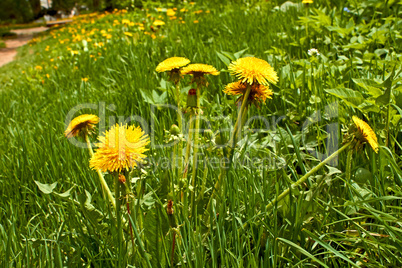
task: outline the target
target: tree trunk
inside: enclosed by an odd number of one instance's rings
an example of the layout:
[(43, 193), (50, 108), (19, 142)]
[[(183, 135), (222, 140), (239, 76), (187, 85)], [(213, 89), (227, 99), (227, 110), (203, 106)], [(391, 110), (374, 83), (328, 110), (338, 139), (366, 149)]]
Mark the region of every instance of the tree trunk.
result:
[(40, 14), (41, 10), (41, 5), (40, 0), (29, 0), (29, 1), (32, 11), (34, 18), (37, 19), (39, 14)]

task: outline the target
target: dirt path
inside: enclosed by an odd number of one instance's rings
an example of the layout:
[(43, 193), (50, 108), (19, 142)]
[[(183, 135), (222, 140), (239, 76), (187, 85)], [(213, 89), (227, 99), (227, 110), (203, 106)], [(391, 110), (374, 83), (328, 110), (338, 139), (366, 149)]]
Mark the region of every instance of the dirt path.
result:
[(35, 34), (48, 30), (48, 28), (46, 27), (36, 27), (38, 28), (21, 29), (17, 30), (13, 30), (17, 35), (17, 37), (13, 39), (5, 40), (6, 48), (4, 48), (0, 49), (0, 67), (14, 60), (14, 58), (17, 54), (17, 48), (24, 45), (30, 41), (33, 37)]

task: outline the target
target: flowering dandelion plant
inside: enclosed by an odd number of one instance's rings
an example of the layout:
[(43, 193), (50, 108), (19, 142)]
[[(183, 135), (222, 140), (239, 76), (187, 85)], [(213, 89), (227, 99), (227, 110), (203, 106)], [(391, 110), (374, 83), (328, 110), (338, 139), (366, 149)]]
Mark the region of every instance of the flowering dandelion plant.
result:
[(99, 123), (99, 117), (95, 115), (91, 114), (83, 114), (73, 119), (69, 124), (64, 134), (68, 138), (76, 137), (82, 134), (91, 134), (95, 126), (95, 124)]
[(144, 159), (147, 155), (143, 154), (148, 150), (144, 147), (149, 144), (149, 137), (144, 133), (140, 127), (115, 124), (109, 131), (106, 131), (104, 135), (99, 138), (98, 148), (90, 161), (90, 166), (94, 169), (98, 169), (104, 172), (108, 171), (111, 172), (119, 172), (133, 168), (137, 166), (137, 163)]
[(379, 147), (377, 137), (375, 133), (371, 127), (365, 122), (359, 118), (355, 116), (352, 117), (353, 124), (351, 128), (352, 134), (356, 143), (356, 149), (358, 150), (363, 144), (368, 143), (370, 146), (374, 151), (374, 152), (378, 153)]

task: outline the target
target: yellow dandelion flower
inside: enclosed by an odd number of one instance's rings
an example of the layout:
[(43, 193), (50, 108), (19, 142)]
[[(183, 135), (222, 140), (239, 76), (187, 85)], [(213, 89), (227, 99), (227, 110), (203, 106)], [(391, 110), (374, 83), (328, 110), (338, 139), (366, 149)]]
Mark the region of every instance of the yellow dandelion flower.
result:
[(175, 16), (176, 12), (172, 9), (168, 9), (167, 12), (167, 16), (171, 17)]
[(313, 2), (313, 0), (302, 0), (302, 3), (305, 4), (312, 4)]
[(165, 25), (165, 22), (161, 20), (155, 20), (153, 23), (154, 26), (160, 26)]
[(36, 66), (35, 69), (38, 70), (42, 70), (44, 68), (40, 66)]
[(194, 20), (193, 23), (196, 24), (200, 22), (198, 20)]
[(88, 82), (89, 78), (85, 77), (86, 78), (82, 78), (83, 83), (84, 82)]
[(274, 70), (269, 63), (264, 60), (253, 57), (245, 57), (236, 60), (229, 65), (229, 69), (232, 73), (234, 75), (243, 83), (253, 84), (256, 83), (266, 85), (270, 82), (276, 84), (278, 80), (277, 74)]
[(75, 137), (84, 132), (89, 133), (91, 133), (94, 128), (94, 125), (98, 123), (99, 121), (99, 117), (95, 115), (91, 114), (83, 114), (73, 119), (68, 126), (64, 133), (67, 138), (70, 138)]
[(146, 157), (145, 153), (148, 149), (144, 148), (150, 142), (148, 136), (144, 133), (140, 127), (115, 124), (110, 130), (105, 132), (104, 136), (100, 136), (99, 139), (98, 148), (90, 161), (90, 167), (94, 169), (99, 169), (104, 172), (108, 171), (111, 172), (126, 170), (136, 167), (138, 163)]
[(213, 66), (206, 64), (190, 64), (182, 69), (181, 73), (184, 74), (190, 74), (196, 76), (201, 76), (205, 74), (218, 75), (219, 75), (220, 72), (216, 70)]
[(158, 72), (173, 71), (177, 71), (182, 67), (190, 63), (190, 60), (184, 57), (172, 57), (165, 60), (158, 64), (157, 68), (156, 66), (156, 71)]
[(242, 95), (247, 91), (247, 87), (251, 87), (249, 98), (252, 102), (265, 102), (267, 98), (272, 99), (273, 92), (269, 89), (269, 87), (264, 85), (258, 84), (250, 85), (239, 82), (234, 82), (229, 84), (225, 86), (224, 93), (225, 93), (229, 95)]
[(124, 32), (125, 35), (128, 36), (132, 37), (134, 35), (130, 32)]
[(376, 135), (372, 129), (367, 123), (355, 116), (353, 116), (352, 119), (354, 124), (356, 128), (355, 134), (355, 138), (360, 142), (363, 143), (367, 142), (376, 153), (378, 153), (379, 146)]

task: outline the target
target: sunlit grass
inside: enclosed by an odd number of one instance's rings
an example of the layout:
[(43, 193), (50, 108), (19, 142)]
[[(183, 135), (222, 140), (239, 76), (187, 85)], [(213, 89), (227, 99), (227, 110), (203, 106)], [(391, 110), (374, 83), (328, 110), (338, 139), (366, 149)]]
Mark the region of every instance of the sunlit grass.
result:
[[(199, 3), (173, 7), (160, 5), (141, 10), (84, 16), (71, 24), (39, 37), (19, 52), (22, 58), (0, 69), (0, 184), (0, 242), (0, 261), (11, 266), (111, 266), (126, 262), (137, 267), (168, 267), (171, 262), (173, 239), (175, 243), (173, 262), (175, 266), (194, 267), (264, 267), (301, 266), (332, 267), (359, 266), (366, 267), (401, 267), (401, 200), (402, 196), (401, 145), (402, 94), (400, 89), (401, 31), (398, 6), (372, 5), (364, 1), (358, 6), (343, 2), (350, 12), (325, 4), (285, 8), (271, 1), (257, 4), (205, 5)], [(138, 115), (130, 124), (139, 125), (150, 135), (151, 141), (148, 162), (131, 174), (133, 195), (141, 206), (136, 207), (140, 213), (132, 212), (134, 248), (127, 228), (124, 234), (127, 244), (116, 245), (117, 229), (112, 205), (103, 195), (97, 174), (89, 168), (90, 156), (85, 148), (77, 148), (64, 137), (69, 111), (80, 104), (92, 104), (74, 114), (94, 113), (101, 117), (98, 135), (119, 120)], [(178, 118), (174, 110), (156, 106), (160, 104), (177, 104), (174, 85), (166, 76), (154, 70), (160, 62), (172, 56), (186, 57), (193, 63), (210, 64), (222, 73), (218, 76), (207, 77), (208, 87), (204, 89), (200, 105), (210, 124), (201, 120), (201, 128), (213, 130), (200, 133), (200, 144), (215, 145), (199, 150), (203, 155), (196, 171), (191, 164), (188, 171), (197, 178), (194, 201), (186, 204), (168, 186), (175, 180), (177, 189), (186, 189), (191, 197), (191, 182), (177, 179), (178, 171), (163, 167), (165, 159), (171, 159), (173, 148), (156, 148), (170, 138), (168, 131)], [(223, 174), (216, 164), (227, 153), (217, 145), (230, 141), (231, 131), (238, 116), (236, 98), (222, 92), (227, 84), (237, 80), (228, 71), (229, 63), (246, 55), (266, 60), (278, 74), (278, 84), (269, 86), (274, 95), (263, 105), (249, 106), (246, 123), (234, 154), (235, 161)], [(289, 188), (348, 140), (342, 131), (352, 126), (352, 115), (362, 118), (374, 129), (379, 143), (378, 155), (366, 144), (348, 158), (346, 152), (310, 176), (297, 188)], [(184, 77), (180, 82), (182, 106), (186, 103), (192, 77)], [(209, 204), (219, 176), (224, 186)], [(169, 199), (173, 199), (174, 221), (166, 209)], [(267, 206), (287, 189), (290, 193), (277, 203)], [(183, 133), (189, 125), (189, 111), (184, 116)], [(51, 194), (44, 194), (43, 189), (56, 182)], [(106, 173), (105, 179), (112, 187), (114, 178)], [(320, 55), (310, 56), (307, 51), (316, 48)], [(165, 21), (165, 25), (154, 25), (155, 20)], [(197, 211), (185, 210), (193, 204)], [(128, 223), (132, 222), (123, 211)]]

